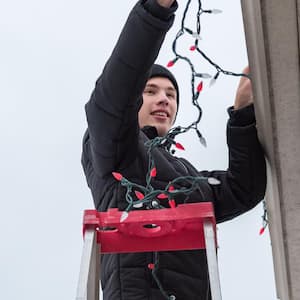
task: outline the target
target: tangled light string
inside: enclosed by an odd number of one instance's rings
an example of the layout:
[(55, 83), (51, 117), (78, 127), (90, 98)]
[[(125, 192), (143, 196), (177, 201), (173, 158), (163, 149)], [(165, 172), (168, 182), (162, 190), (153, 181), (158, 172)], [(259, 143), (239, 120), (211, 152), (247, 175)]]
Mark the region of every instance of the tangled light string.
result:
[[(170, 67), (174, 66), (174, 64), (181, 60), (187, 63), (191, 70), (191, 82), (192, 104), (197, 108), (198, 112), (198, 118), (187, 127), (181, 127), (181, 132), (176, 134), (183, 133), (193, 128), (196, 132), (202, 145), (206, 146), (206, 141), (201, 133), (198, 128), (198, 126), (202, 116), (202, 109), (199, 104), (198, 100), (201, 92), (204, 86), (202, 81), (199, 82), (195, 89), (195, 82), (197, 78), (207, 79), (211, 78), (209, 86), (211, 87), (216, 82), (218, 78), (221, 73), (225, 75), (232, 76), (236, 76), (240, 77), (243, 76), (249, 78), (249, 75), (242, 73), (237, 73), (225, 70), (216, 63), (204, 53), (204, 51), (199, 48), (199, 41), (201, 38), (201, 17), (203, 13), (210, 14), (217, 14), (223, 12), (218, 9), (212, 9), (206, 10), (202, 8), (202, 1), (198, 0), (198, 8), (196, 22), (196, 30), (191, 29), (185, 25), (187, 14), (189, 10), (192, 0), (188, 0), (184, 11), (181, 23), (181, 27), (177, 33), (175, 38), (172, 44), (172, 50), (175, 57), (168, 62), (167, 66)], [(214, 76), (210, 75), (211, 74), (196, 71), (195, 67), (191, 59), (177, 51), (177, 44), (180, 38), (181, 38), (186, 34), (191, 35), (194, 40), (193, 44), (190, 48), (191, 51), (196, 51), (214, 68), (216, 72)]]
[[(190, 130), (195, 130), (201, 144), (206, 147), (207, 144), (205, 139), (198, 128), (202, 115), (202, 109), (198, 101), (201, 93), (204, 87), (203, 81), (199, 82), (195, 89), (195, 82), (197, 78), (204, 79), (211, 79), (209, 84), (210, 88), (217, 80), (221, 74), (229, 76), (243, 76), (249, 78), (249, 75), (242, 73), (235, 73), (224, 69), (210, 58), (199, 48), (199, 44), (201, 29), (201, 18), (202, 14), (214, 14), (221, 13), (221, 10), (215, 9), (206, 10), (202, 8), (202, 1), (198, 0), (198, 6), (196, 22), (196, 30), (191, 29), (185, 25), (186, 19), (192, 0), (188, 0), (186, 4), (181, 22), (181, 27), (176, 35), (172, 45), (172, 50), (175, 57), (166, 65), (171, 68), (176, 62), (183, 61), (189, 65), (191, 72), (191, 81), (192, 103), (198, 111), (198, 118), (186, 127), (180, 126), (170, 129), (166, 135), (162, 137), (157, 137), (146, 142), (145, 146), (148, 150), (148, 170), (146, 176), (146, 186), (139, 185), (128, 180), (121, 173), (115, 172), (112, 173), (115, 179), (119, 181), (121, 185), (126, 188), (126, 194), (125, 198), (128, 204), (127, 208), (123, 212), (121, 216), (120, 222), (123, 222), (128, 217), (129, 213), (132, 209), (162, 209), (166, 207), (166, 200), (170, 208), (176, 208), (175, 196), (183, 193), (186, 197), (184, 203), (190, 194), (197, 189), (200, 189), (201, 182), (206, 182), (212, 185), (217, 185), (221, 182), (214, 178), (187, 176), (178, 177), (168, 183), (164, 190), (158, 190), (154, 189), (151, 183), (152, 179), (156, 177), (157, 171), (152, 153), (156, 147), (162, 147), (171, 152), (171, 145), (180, 150), (184, 150), (184, 147), (179, 143), (175, 141), (175, 137)], [(194, 39), (190, 51), (197, 52), (214, 68), (215, 72), (214, 76), (207, 73), (202, 73), (197, 71), (191, 59), (177, 51), (177, 46), (178, 42), (186, 33)], [(148, 267), (152, 272), (153, 277), (163, 296), (169, 300), (174, 300), (177, 298), (173, 295), (169, 295), (163, 288), (158, 278), (156, 273), (159, 263), (159, 253), (154, 252), (154, 262), (149, 264)], [(268, 224), (266, 207), (264, 202), (263, 226), (260, 232), (261, 235)], [(185, 187), (175, 188), (177, 184), (184, 183)]]

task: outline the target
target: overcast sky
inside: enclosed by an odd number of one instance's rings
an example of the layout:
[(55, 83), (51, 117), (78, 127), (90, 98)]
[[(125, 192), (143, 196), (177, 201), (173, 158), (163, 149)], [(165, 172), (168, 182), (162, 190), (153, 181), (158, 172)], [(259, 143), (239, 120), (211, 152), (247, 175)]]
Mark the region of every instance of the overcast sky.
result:
[[(84, 106), (125, 21), (131, 7), (135, 4), (134, 0), (119, 1), (37, 0), (0, 0), (0, 83), (1, 107), (0, 130), (1, 137), (0, 158), (0, 182), (1, 216), (0, 220), (1, 242), (0, 269), (0, 297), (7, 300), (24, 299), (36, 300), (74, 299), (79, 271), (82, 246), (81, 225), (83, 210), (94, 206), (80, 165), (81, 141), (86, 125)], [(261, 226), (262, 205), (258, 205), (254, 210), (232, 221), (218, 226), (219, 259), (223, 300), (266, 300), (276, 299), (269, 231), (262, 236), (257, 235)], [(186, 149), (185, 156), (200, 170), (227, 169), (227, 151), (225, 142), (226, 110), (233, 102), (239, 78), (221, 76), (212, 88), (208, 88), (208, 81), (205, 81), (201, 101), (203, 115), (201, 130), (209, 144), (205, 150), (192, 133), (180, 138)], [(208, 55), (225, 69), (240, 72), (247, 64), (247, 59), (239, 1), (202, 0), (204, 8), (217, 8), (223, 10), (223, 15), (203, 15), (201, 47)], [(189, 68), (183, 62), (172, 67), (181, 88), (180, 112), (176, 124), (188, 125), (195, 114), (191, 104)], [(179, 27), (182, 13), (186, 1), (181, 1), (175, 25), (169, 33), (158, 60), (162, 65), (172, 59), (171, 43)], [(201, 72), (214, 74), (214, 70), (197, 55), (191, 55)], [(179, 47), (180, 51), (188, 55), (190, 40), (183, 40)], [(189, 25), (193, 26), (195, 19), (191, 14)]]

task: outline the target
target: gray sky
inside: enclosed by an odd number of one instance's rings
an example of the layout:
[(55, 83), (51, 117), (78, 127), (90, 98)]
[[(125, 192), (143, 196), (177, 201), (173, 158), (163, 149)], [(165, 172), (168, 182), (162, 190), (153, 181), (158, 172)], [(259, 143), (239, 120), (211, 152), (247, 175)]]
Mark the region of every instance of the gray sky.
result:
[[(81, 140), (86, 126), (84, 106), (124, 23), (131, 7), (135, 4), (135, 0), (117, 1), (99, 1), (57, 0), (47, 1), (29, 0), (25, 1), (15, 0), (8, 1), (0, 0), (0, 35), (1, 39), (0, 56), (1, 109), (0, 128), (1, 139), (0, 156), (1, 163), (0, 176), (1, 187), (0, 192), (2, 211), (0, 222), (1, 237), (0, 274), (1, 298), (6, 300), (19, 299), (73, 299), (75, 295), (82, 247), (81, 225), (83, 209), (94, 207), (80, 164)], [(261, 226), (262, 205), (233, 221), (218, 226), (219, 258), (223, 299), (230, 300), (276, 299), (269, 234), (268, 230), (263, 236), (257, 235)], [(206, 80), (201, 100), (204, 113), (200, 128), (208, 142), (208, 148), (204, 149), (192, 133), (179, 138), (186, 149), (184, 155), (200, 169), (227, 169), (227, 152), (225, 142), (226, 108), (232, 104), (238, 82), (237, 78), (221, 76), (216, 84), (210, 89)], [(235, 0), (227, 1), (203, 0), (203, 7), (223, 9), (223, 14), (203, 17), (201, 44), (210, 57), (227, 70), (239, 72), (246, 66), (247, 60), (239, 1)], [(180, 63), (172, 68), (181, 86), (181, 101), (177, 124), (188, 125), (194, 113), (190, 103), (190, 73), (185, 63)], [(186, 1), (181, 1), (176, 23), (168, 35), (158, 61), (164, 65), (172, 58), (171, 43), (179, 27), (182, 11)], [(201, 71), (214, 74), (213, 69), (200, 58), (193, 54)], [(187, 54), (190, 42), (183, 40), (179, 49)]]

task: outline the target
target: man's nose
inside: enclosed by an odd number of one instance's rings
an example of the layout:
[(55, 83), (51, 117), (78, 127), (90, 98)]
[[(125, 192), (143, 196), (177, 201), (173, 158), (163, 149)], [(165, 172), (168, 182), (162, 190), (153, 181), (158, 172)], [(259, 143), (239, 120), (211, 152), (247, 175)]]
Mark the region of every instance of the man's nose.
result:
[(161, 92), (160, 94), (159, 92), (158, 104), (162, 104), (167, 105), (169, 104), (169, 100), (165, 92)]

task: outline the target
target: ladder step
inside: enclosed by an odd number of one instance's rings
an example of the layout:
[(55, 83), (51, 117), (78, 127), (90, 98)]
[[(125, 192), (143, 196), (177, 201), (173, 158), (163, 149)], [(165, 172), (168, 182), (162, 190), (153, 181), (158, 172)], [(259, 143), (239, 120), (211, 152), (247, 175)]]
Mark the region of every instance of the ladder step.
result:
[(123, 212), (116, 209), (111, 209), (106, 212), (98, 212), (94, 210), (86, 210), (84, 214), (84, 222), (83, 232), (88, 228), (94, 228), (97, 233), (97, 242), (101, 244), (101, 253), (121, 253), (138, 252), (161, 251), (205, 249), (205, 244), (203, 226), (203, 220), (209, 220), (214, 226), (216, 226), (212, 203), (206, 202), (203, 203), (196, 203), (179, 205), (175, 208), (171, 208), (152, 210), (139, 210), (131, 211), (123, 222), (120, 221)]
[(100, 264), (100, 255), (107, 253), (172, 251), (199, 249), (206, 249), (208, 267), (212, 300), (221, 300), (221, 293), (216, 249), (217, 245), (216, 234), (216, 223), (212, 203), (208, 202), (196, 203), (179, 205), (175, 208), (170, 208), (155, 210), (136, 210), (129, 213), (127, 218), (121, 222), (122, 212), (115, 209), (111, 209), (106, 212), (99, 212), (95, 210), (84, 210), (83, 227), (84, 243), (76, 300), (99, 300)]

